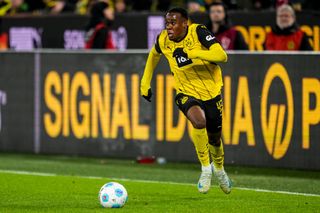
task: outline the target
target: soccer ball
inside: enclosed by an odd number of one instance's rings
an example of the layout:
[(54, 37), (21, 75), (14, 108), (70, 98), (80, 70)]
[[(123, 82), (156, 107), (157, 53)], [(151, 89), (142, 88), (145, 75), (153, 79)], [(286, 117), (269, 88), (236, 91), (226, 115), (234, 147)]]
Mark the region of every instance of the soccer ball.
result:
[(124, 186), (116, 182), (110, 182), (105, 184), (100, 188), (99, 195), (98, 197), (101, 205), (106, 208), (120, 208), (124, 206), (128, 199), (128, 194)]

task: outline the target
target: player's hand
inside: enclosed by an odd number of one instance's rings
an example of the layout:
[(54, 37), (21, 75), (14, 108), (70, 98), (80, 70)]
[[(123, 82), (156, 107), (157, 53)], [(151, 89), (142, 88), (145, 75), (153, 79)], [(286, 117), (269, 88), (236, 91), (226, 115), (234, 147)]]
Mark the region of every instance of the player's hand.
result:
[(142, 97), (146, 99), (147, 101), (151, 102), (152, 92), (150, 87), (148, 90), (148, 91), (147, 95), (143, 95), (142, 93)]

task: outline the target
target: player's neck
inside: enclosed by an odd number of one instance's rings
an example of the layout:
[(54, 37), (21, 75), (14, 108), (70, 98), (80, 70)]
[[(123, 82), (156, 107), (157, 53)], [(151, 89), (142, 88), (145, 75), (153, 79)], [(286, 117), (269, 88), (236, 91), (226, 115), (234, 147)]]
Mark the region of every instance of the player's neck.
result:
[(184, 33), (178, 38), (173, 42), (177, 42), (177, 43), (181, 41), (187, 36), (188, 32), (188, 27), (187, 27)]

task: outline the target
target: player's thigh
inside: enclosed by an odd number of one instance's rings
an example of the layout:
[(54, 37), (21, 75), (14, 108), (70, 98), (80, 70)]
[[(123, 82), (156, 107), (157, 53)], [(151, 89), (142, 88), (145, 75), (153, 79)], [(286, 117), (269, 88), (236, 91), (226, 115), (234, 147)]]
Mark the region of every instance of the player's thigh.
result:
[(194, 128), (201, 129), (206, 127), (206, 122), (205, 113), (202, 106), (202, 103), (198, 100), (190, 96), (185, 95), (180, 93), (176, 97), (175, 101), (180, 110), (181, 110), (192, 124)]
[(188, 109), (187, 113), (187, 117), (191, 122), (194, 128), (198, 129), (202, 129), (206, 127), (206, 121), (205, 114), (201, 107), (197, 105), (195, 105)]

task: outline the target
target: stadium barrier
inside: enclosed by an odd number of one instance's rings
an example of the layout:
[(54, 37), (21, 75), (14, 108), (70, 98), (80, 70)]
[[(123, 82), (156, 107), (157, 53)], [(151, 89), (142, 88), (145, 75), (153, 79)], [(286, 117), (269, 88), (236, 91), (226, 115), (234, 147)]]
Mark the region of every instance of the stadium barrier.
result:
[[(147, 51), (104, 52), (100, 51), (59, 51), (44, 50), (32, 52), (0, 52), (0, 150), (7, 152), (26, 152), (64, 154), (109, 157), (134, 158), (139, 155), (164, 157), (171, 161), (197, 161), (189, 133), (190, 125), (174, 103), (174, 82), (165, 59), (161, 60), (153, 78), (153, 95), (152, 103), (147, 102), (139, 96), (139, 83), (147, 55)], [(222, 64), (224, 79), (223, 95), (224, 99), (224, 113), (223, 136), (227, 164), (310, 169), (320, 170), (320, 77), (319, 53), (272, 53), (230, 52), (228, 63)]]

